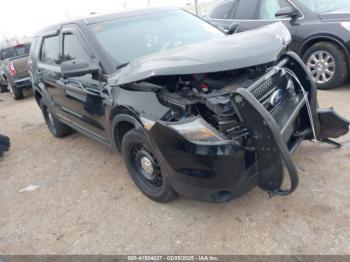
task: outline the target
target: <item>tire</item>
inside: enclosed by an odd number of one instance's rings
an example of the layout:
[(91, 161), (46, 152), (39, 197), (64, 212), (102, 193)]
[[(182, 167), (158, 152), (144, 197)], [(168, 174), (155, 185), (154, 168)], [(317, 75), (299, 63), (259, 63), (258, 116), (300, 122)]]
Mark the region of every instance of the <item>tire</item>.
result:
[(177, 197), (176, 193), (170, 185), (166, 171), (158, 159), (151, 143), (147, 137), (142, 133), (133, 129), (124, 136), (122, 143), (122, 150), (126, 166), (131, 177), (137, 186), (146, 196), (155, 201), (163, 203), (168, 202)]
[[(328, 42), (319, 42), (307, 49), (303, 57), (303, 59), (313, 78), (316, 83), (317, 88), (323, 90), (327, 90), (335, 88), (340, 86), (345, 83), (348, 78), (348, 70), (347, 57), (344, 51), (340, 47), (335, 44)], [(320, 75), (325, 72), (325, 77)], [(316, 59), (322, 62), (319, 63), (317, 61), (315, 64)], [(332, 72), (332, 74), (326, 72), (325, 70), (328, 70), (328, 72)], [(320, 71), (316, 70), (319, 68)]]
[(6, 93), (8, 91), (7, 86), (7, 84), (2, 83), (1, 79), (0, 81), (0, 93)]
[(8, 90), (7, 86), (0, 83), (0, 93), (4, 93), (8, 91)]
[(43, 116), (48, 127), (53, 136), (60, 138), (64, 137), (72, 133), (72, 129), (59, 121), (50, 111), (50, 110), (47, 106), (43, 100), (40, 100), (40, 107), (42, 111), (43, 115)]
[(15, 100), (19, 100), (23, 99), (23, 90), (9, 83), (8, 84), (8, 89), (10, 90), (11, 94), (14, 99)]

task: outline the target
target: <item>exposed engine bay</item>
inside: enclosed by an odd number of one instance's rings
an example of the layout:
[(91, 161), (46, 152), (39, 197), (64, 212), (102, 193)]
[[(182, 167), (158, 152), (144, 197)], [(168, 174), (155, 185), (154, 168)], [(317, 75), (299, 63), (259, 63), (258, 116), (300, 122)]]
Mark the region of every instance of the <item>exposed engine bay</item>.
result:
[[(175, 76), (162, 76), (149, 79), (147, 82), (159, 87), (157, 94), (160, 102), (171, 109), (161, 120), (167, 122), (175, 122), (188, 117), (200, 116), (222, 133), (229, 139), (237, 139), (247, 135), (247, 131), (235, 112), (234, 105), (231, 100), (233, 92), (239, 88), (247, 88), (272, 69), (275, 64), (272, 63), (241, 69), (212, 73)], [(271, 101), (271, 97), (279, 86), (288, 86), (290, 92), (293, 92), (294, 85), (288, 76), (275, 75), (264, 83), (254, 94), (263, 104), (268, 111), (273, 112), (287, 94), (284, 92), (274, 96), (275, 101)]]

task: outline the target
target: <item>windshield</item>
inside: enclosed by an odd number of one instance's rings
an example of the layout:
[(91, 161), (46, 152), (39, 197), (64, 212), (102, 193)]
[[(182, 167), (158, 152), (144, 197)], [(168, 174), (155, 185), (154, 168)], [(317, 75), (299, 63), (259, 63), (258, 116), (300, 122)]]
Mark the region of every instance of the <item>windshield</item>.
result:
[(18, 45), (14, 47), (4, 49), (0, 51), (0, 59), (3, 60), (10, 58), (27, 55), (29, 54), (30, 46), (29, 44), (25, 45)]
[(308, 8), (314, 12), (319, 13), (328, 12), (337, 10), (342, 9), (346, 7), (350, 7), (350, 1), (348, 0), (297, 0), (301, 3)]
[(123, 64), (130, 62), (135, 59), (165, 50), (212, 39), (225, 36), (225, 34), (213, 26), (189, 13), (181, 10), (173, 10), (152, 14), (139, 16), (93, 24), (89, 26), (97, 38), (104, 49), (118, 62)]

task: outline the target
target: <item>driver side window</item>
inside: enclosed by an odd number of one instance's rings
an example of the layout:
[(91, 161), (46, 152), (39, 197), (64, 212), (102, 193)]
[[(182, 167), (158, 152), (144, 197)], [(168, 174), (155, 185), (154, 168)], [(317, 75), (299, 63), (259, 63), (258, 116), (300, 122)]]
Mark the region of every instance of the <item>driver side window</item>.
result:
[(278, 20), (280, 19), (275, 17), (276, 12), (285, 7), (291, 7), (291, 5), (285, 0), (262, 0), (260, 9), (259, 18), (261, 20)]
[(83, 47), (76, 35), (72, 33), (65, 33), (63, 36), (63, 61), (77, 60), (86, 62), (90, 62), (89, 56), (85, 52)]

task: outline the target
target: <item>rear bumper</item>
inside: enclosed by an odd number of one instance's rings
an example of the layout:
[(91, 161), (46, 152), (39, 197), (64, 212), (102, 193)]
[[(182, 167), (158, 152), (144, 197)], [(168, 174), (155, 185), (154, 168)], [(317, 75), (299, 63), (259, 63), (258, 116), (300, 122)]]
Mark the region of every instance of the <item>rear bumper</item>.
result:
[(23, 78), (14, 80), (14, 85), (19, 88), (27, 87), (31, 87), (32, 85), (31, 77), (28, 76), (28, 77)]

